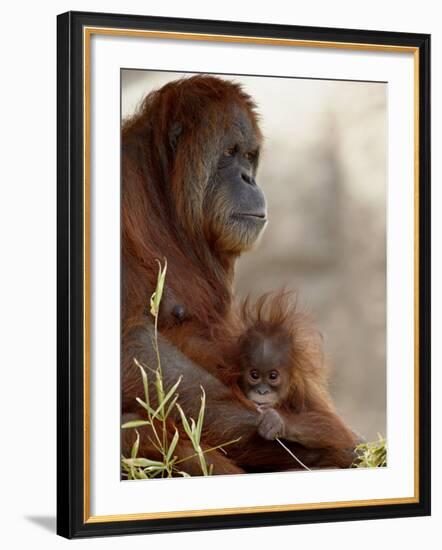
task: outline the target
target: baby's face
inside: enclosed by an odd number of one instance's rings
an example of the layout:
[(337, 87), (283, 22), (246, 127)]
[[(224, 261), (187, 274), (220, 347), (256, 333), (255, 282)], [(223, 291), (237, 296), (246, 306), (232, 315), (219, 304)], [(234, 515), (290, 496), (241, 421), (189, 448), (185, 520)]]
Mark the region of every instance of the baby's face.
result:
[(288, 394), (290, 383), (289, 346), (286, 339), (271, 337), (255, 333), (245, 341), (242, 357), (242, 388), (246, 396), (259, 407), (273, 407), (281, 403)]
[(271, 366), (267, 366), (263, 365), (259, 368), (256, 364), (248, 368), (243, 373), (242, 384), (243, 390), (247, 398), (254, 402), (259, 407), (273, 407), (280, 404), (288, 386), (289, 381), (285, 370)]

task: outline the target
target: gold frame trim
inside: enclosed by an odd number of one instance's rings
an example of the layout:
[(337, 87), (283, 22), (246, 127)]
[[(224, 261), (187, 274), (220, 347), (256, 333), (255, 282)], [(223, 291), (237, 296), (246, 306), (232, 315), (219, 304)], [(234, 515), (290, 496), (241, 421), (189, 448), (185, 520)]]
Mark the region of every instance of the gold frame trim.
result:
[[(287, 39), (196, 33), (118, 29), (103, 27), (84, 27), (83, 31), (84, 133), (84, 236), (84, 395), (83, 419), (84, 423), (84, 523), (90, 523), (214, 516), (223, 515), (306, 510), (399, 504), (409, 504), (419, 502), (419, 315), (419, 51), (418, 47), (356, 43)], [(414, 493), (412, 497), (279, 505), (225, 508), (95, 516), (91, 516), (90, 505), (90, 315), (90, 46), (91, 38), (93, 34), (100, 35), (124, 36), (165, 39), (242, 43), (294, 47), (329, 48), (349, 50), (358, 50), (413, 54), (414, 68), (414, 436)]]

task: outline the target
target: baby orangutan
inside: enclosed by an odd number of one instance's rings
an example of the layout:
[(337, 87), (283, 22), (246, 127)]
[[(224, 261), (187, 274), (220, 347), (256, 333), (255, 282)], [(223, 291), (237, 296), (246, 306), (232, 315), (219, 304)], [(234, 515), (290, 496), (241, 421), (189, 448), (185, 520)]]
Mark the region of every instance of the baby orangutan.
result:
[[(213, 371), (222, 382), (230, 386), (237, 398), (250, 408), (256, 409), (261, 413), (257, 425), (256, 437), (272, 440), (277, 437), (288, 441), (291, 450), (310, 468), (349, 468), (354, 461), (354, 449), (358, 442), (358, 437), (344, 422), (335, 410), (327, 388), (327, 369), (323, 359), (322, 338), (311, 322), (308, 315), (300, 310), (292, 293), (280, 292), (263, 295), (253, 306), (248, 299), (243, 304), (239, 314), (231, 321), (232, 333), (219, 335), (218, 347), (224, 347), (224, 357), (214, 358), (204, 341), (200, 346), (196, 337), (189, 334), (188, 342), (193, 348), (199, 350), (199, 362), (204, 361), (208, 370), (213, 366)], [(161, 305), (160, 323), (172, 330), (176, 327), (183, 331), (190, 317), (184, 306), (178, 301), (171, 290), (166, 287)], [(276, 471), (274, 466), (268, 467), (268, 455), (264, 452), (262, 462), (258, 446), (253, 452), (253, 471)], [(241, 451), (235, 458), (240, 466), (250, 468), (249, 455)], [(236, 452), (233, 445), (228, 451), (231, 457)], [(191, 355), (183, 344), (184, 353)]]
[(277, 331), (272, 333), (265, 330), (264, 324), (259, 327), (252, 327), (244, 335), (241, 340), (241, 374), (239, 385), (245, 396), (263, 413), (258, 432), (263, 438), (271, 440), (280, 437), (290, 440), (290, 428), (276, 408), (284, 406), (288, 399), (291, 385), (290, 340), (284, 332), (284, 327), (279, 327)]
[(300, 311), (290, 293), (282, 292), (272, 295), (263, 295), (252, 308), (247, 299), (242, 308), (242, 320), (246, 329), (239, 340), (239, 374), (236, 387), (262, 414), (258, 427), (258, 434), (269, 441), (277, 437), (298, 443), (309, 449), (324, 449), (324, 453), (335, 453), (337, 465), (349, 460), (348, 455), (355, 447), (357, 438), (336, 413), (327, 390), (326, 371), (323, 358), (321, 335), (313, 327), (306, 314)]

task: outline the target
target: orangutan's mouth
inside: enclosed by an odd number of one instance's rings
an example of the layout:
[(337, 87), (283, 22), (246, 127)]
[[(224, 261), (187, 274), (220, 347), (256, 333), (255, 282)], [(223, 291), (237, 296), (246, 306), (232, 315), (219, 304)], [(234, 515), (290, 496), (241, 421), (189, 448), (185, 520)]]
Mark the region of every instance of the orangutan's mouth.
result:
[(243, 219), (249, 219), (258, 222), (266, 222), (267, 220), (267, 214), (264, 212), (253, 212), (241, 213), (243, 212), (234, 214), (235, 219), (236, 218)]

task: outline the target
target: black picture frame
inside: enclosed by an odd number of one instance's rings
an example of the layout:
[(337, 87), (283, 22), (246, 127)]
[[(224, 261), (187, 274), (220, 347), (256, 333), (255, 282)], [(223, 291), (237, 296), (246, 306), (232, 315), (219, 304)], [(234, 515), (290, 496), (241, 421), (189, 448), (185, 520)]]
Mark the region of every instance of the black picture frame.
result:
[[(58, 186), (57, 209), (57, 300), (58, 304), (57, 323), (57, 415), (57, 534), (68, 538), (260, 526), (419, 516), (430, 515), (430, 36), (426, 34), (403, 33), (186, 19), (76, 12), (69, 12), (57, 16), (57, 174)], [(416, 50), (419, 61), (419, 165), (418, 242), (419, 246), (418, 333), (419, 346), (418, 350), (419, 460), (419, 497), (415, 502), (407, 503), (254, 513), (94, 522), (85, 517), (86, 496), (84, 485), (85, 468), (84, 457), (84, 404), (86, 399), (84, 373), (84, 236), (85, 218), (83, 190), (84, 164), (84, 108), (83, 55), (85, 27), (101, 27), (253, 37), (411, 47)]]

